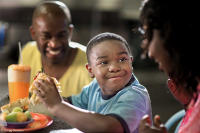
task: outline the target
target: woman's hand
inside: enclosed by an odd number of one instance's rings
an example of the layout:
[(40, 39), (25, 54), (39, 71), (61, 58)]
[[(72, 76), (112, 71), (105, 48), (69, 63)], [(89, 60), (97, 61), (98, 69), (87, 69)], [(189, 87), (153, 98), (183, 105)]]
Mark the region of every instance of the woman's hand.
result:
[(151, 121), (148, 115), (145, 115), (142, 119), (140, 123), (139, 129), (139, 133), (167, 133), (167, 131), (163, 124), (162, 124), (160, 120), (160, 116), (158, 115), (157, 114), (154, 118), (154, 124), (155, 125), (151, 126)]
[(44, 102), (44, 103), (48, 108), (51, 113), (54, 107), (62, 102), (62, 99), (55, 84), (54, 83), (53, 79), (49, 78), (46, 79), (48, 80), (39, 80), (35, 82), (35, 85), (38, 89), (36, 94), (38, 95), (42, 102)]

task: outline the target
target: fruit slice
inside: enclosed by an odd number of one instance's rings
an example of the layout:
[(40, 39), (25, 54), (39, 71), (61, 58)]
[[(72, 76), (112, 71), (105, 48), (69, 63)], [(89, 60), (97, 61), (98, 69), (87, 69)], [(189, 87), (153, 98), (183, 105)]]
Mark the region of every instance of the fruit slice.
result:
[(7, 122), (17, 122), (17, 112), (12, 112), (8, 114), (5, 118)]
[(16, 117), (18, 123), (19, 122), (24, 122), (28, 120), (28, 118), (26, 114), (22, 112), (17, 112), (17, 119)]
[(25, 114), (28, 118), (29, 119), (33, 118), (32, 117), (30, 111), (26, 111)]
[(23, 109), (20, 107), (17, 107), (13, 108), (12, 112), (23, 112)]
[(6, 112), (2, 112), (0, 115), (0, 120), (5, 121), (6, 121), (6, 116), (9, 114)]

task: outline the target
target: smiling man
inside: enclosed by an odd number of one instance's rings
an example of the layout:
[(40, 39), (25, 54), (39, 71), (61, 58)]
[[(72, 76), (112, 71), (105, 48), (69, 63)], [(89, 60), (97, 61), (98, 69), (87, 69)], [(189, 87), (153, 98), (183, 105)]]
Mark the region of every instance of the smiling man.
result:
[(48, 75), (57, 79), (61, 84), (61, 94), (64, 98), (73, 94), (78, 94), (82, 90), (83, 86), (87, 85), (91, 80), (85, 66), (87, 62), (85, 51), (83, 50), (84, 46), (80, 44), (71, 41), (73, 29), (74, 28), (71, 22), (71, 17), (70, 12), (67, 6), (63, 3), (59, 1), (45, 1), (37, 6), (33, 13), (32, 20), (32, 25), (30, 26), (30, 30), (31, 36), (34, 41), (28, 42), (25, 46), (22, 51), (23, 60), (23, 64), (31, 65), (31, 84), (35, 75), (40, 71), (44, 71)]

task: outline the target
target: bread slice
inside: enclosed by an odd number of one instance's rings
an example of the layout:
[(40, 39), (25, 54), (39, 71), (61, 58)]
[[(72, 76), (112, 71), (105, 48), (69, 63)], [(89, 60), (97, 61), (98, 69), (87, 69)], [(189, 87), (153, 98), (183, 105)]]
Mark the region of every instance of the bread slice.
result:
[(28, 98), (23, 98), (25, 99), (20, 99), (16, 101), (2, 106), (1, 109), (2, 112), (8, 112), (8, 113), (12, 112), (12, 110), (16, 107), (21, 107), (24, 111), (28, 109), (29, 103), (30, 102)]

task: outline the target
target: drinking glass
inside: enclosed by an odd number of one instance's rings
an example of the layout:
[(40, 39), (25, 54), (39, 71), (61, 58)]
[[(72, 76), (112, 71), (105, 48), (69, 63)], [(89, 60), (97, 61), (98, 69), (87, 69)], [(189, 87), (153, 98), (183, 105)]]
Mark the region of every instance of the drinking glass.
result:
[(27, 98), (29, 97), (29, 93), (30, 77), (31, 70), (30, 66), (24, 65), (13, 64), (8, 66), (8, 87), (10, 103), (11, 103), (19, 99), (23, 98)]

